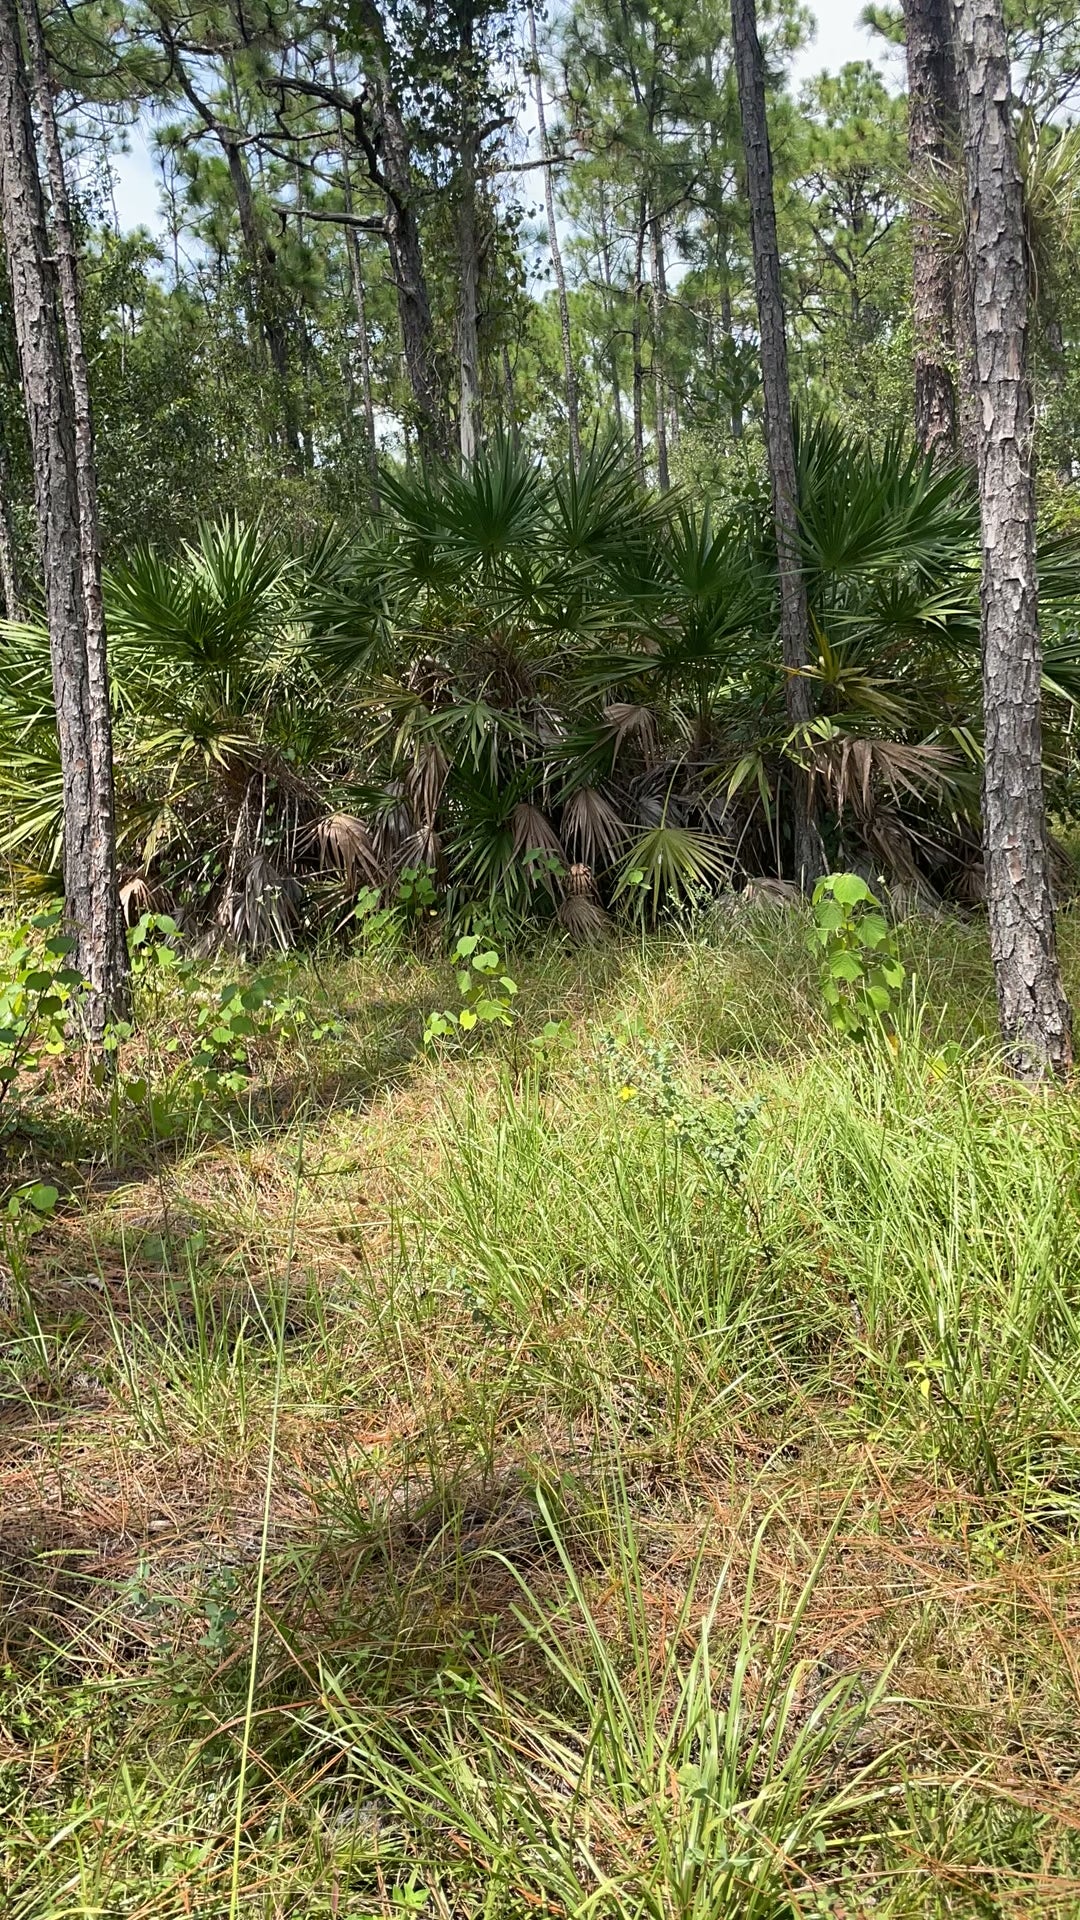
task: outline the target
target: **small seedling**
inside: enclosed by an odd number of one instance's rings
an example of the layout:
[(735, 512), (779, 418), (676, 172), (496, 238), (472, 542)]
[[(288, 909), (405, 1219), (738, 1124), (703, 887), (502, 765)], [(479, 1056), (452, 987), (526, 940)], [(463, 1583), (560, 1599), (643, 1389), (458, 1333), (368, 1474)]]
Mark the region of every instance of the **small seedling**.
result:
[(810, 936), (811, 949), (819, 956), (821, 987), (828, 1023), (837, 1035), (859, 1041), (876, 1028), (890, 1029), (892, 1012), (905, 979), (905, 969), (898, 956), (895, 939), (884, 917), (879, 902), (861, 877), (850, 872), (825, 876), (815, 887), (812, 904), (814, 924)]
[(518, 991), (516, 983), (501, 970), (502, 962), (497, 950), (483, 946), (480, 934), (465, 934), (458, 939), (453, 956), (456, 966), (456, 980), (462, 1003), (459, 1009), (450, 1009), (429, 1014), (423, 1035), (425, 1047), (461, 1034), (467, 1035), (482, 1026), (511, 1026), (514, 1016), (513, 1001)]

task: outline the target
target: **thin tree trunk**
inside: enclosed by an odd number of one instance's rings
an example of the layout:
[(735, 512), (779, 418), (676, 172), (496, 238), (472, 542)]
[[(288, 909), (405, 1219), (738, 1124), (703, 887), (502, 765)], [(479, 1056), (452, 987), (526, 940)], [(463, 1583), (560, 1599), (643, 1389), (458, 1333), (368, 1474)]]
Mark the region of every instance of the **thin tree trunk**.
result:
[(300, 435), (292, 402), (289, 346), (280, 311), (280, 291), (275, 282), (275, 251), (267, 242), (257, 215), (250, 179), (239, 139), (232, 130), (218, 126), (217, 133), (225, 154), (246, 253), (249, 261), (256, 320), (263, 337), (278, 390), (284, 444), (291, 464), (298, 468), (303, 465)]
[(346, 244), (355, 308), (362, 402), (365, 422), (366, 454), (371, 484), (371, 499), (375, 511), (379, 510), (378, 471), (378, 454), (373, 397), (370, 348), (366, 314), (366, 298), (358, 236), (354, 228), (346, 227)]
[(652, 367), (656, 423), (657, 475), (659, 489), (662, 493), (669, 491), (668, 441), (662, 343), (664, 294), (665, 290), (663, 242), (659, 219), (655, 217), (649, 223), (650, 247), (650, 281), (652, 324)]
[(577, 381), (573, 353), (571, 326), (565, 273), (557, 228), (552, 163), (547, 131), (533, 0), (528, 0), (527, 11), (535, 100), (544, 185), (549, 245), (558, 298), (571, 457), (575, 469), (580, 463), (580, 438)]
[[(481, 405), (479, 359), (479, 250), (476, 210), (477, 141), (475, 117), (471, 104), (464, 106), (460, 150), (460, 202), (458, 223), (459, 277), (459, 442), (462, 462), (467, 465), (476, 457), (481, 430)], [(464, 49), (466, 74), (471, 68), (471, 49)], [(462, 83), (467, 90), (470, 81), (467, 76)]]
[(375, 0), (357, 0), (356, 18), (369, 37), (368, 54), (378, 102), (379, 125), (377, 158), (374, 154), (359, 105), (354, 115), (358, 139), (375, 161), (378, 180), (386, 199), (386, 235), (396, 293), (407, 374), (415, 406), (418, 437), (424, 457), (447, 454), (447, 416), (436, 368), (433, 327), (419, 228), (413, 204), (413, 184), (409, 142), (401, 106), (392, 77), (390, 50), (385, 25)]
[(105, 824), (95, 791), (92, 704), (86, 627), (74, 412), (57, 308), (55, 268), (47, 229), (16, 0), (0, 0), (0, 212), (12, 286), (16, 341), (30, 436), (62, 775), (65, 910), (76, 941), (75, 964), (90, 984), (84, 1009), (92, 1039), (100, 1039), (120, 988), (100, 940), (109, 915), (95, 895), (105, 865), (115, 889), (112, 845), (101, 846)]
[(73, 415), (84, 624), (87, 661), (94, 813), (91, 846), (93, 899), (97, 922), (95, 936), (101, 990), (114, 1018), (128, 1012), (128, 955), (115, 863), (115, 805), (112, 728), (101, 562), (101, 547), (89, 374), (82, 330), (78, 256), (43, 32), (36, 0), (20, 0), (52, 201), (52, 232), (64, 327)]
[(613, 407), (617, 434), (621, 437), (623, 429), (622, 397), (619, 369), (618, 336), (616, 326), (616, 299), (612, 267), (606, 198), (601, 181), (599, 192), (600, 221), (599, 225), (601, 270), (606, 294), (610, 334), (609, 345), (609, 357)]
[[(720, 301), (721, 325), (726, 341), (734, 345), (734, 328), (730, 286), (730, 266), (725, 246), (720, 263)], [(730, 418), (733, 438), (737, 441), (742, 439), (744, 431), (743, 408), (738, 394), (733, 388), (730, 400)]]
[(954, 338), (954, 267), (934, 213), (918, 183), (940, 180), (955, 162), (959, 133), (956, 78), (948, 0), (904, 0), (908, 88), (908, 156), (915, 185), (912, 199), (915, 428), (920, 446), (929, 454), (954, 452), (957, 442), (957, 408), (951, 368)]
[[(365, 289), (358, 234), (354, 226), (348, 222), (345, 227), (345, 244), (356, 319), (362, 402), (365, 422), (366, 454), (371, 486), (371, 502), (375, 512), (379, 511), (378, 456), (372, 388), (370, 348), (367, 326)], [(352, 216), (354, 209), (351, 173), (344, 135), (343, 117), (339, 105), (336, 114), (345, 214)], [(330, 47), (330, 79), (336, 91), (337, 83), (334, 49)]]
[(3, 435), (3, 423), (0, 419), (0, 598), (5, 618), (16, 623), (23, 618), (22, 598), (19, 575), (17, 543), (13, 514), (11, 472), (7, 448)]
[(646, 218), (645, 202), (643, 195), (639, 200), (639, 209), (635, 240), (634, 273), (632, 296), (632, 390), (634, 464), (639, 483), (644, 485), (645, 477), (643, 409), (644, 372), (642, 358), (642, 326), (643, 260)]
[[(764, 62), (757, 29), (755, 0), (732, 0), (733, 39), (745, 160), (758, 314), (765, 425), (778, 556), (781, 628), (787, 716), (792, 732), (805, 731), (813, 715), (812, 692), (804, 671), (810, 663), (809, 616), (799, 543), (796, 468), (784, 313), (766, 107)], [(795, 870), (800, 886), (808, 890), (824, 869), (823, 847), (813, 812), (809, 779), (799, 770), (795, 776), (794, 814)]]
[(1027, 367), (1029, 300), (1023, 197), (1012, 119), (1011, 79), (1001, 0), (954, 0), (953, 12), (965, 157), (967, 238), (973, 306), (978, 432), (978, 474), (982, 535), (982, 633), (984, 722), (983, 835), (987, 906), (1002, 1037), (1013, 1072), (1029, 1080), (1067, 1071), (1072, 1063), (1071, 1020), (1058, 962), (1050, 881), (1041, 749), (1041, 643), (1038, 613), (1033, 456), (1033, 402)]

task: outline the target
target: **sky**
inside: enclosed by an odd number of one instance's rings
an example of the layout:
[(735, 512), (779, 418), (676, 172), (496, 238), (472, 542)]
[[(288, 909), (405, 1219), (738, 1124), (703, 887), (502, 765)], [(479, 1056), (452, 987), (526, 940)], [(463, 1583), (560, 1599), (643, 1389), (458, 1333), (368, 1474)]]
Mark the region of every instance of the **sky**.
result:
[[(857, 23), (866, 0), (819, 0), (814, 9), (818, 23), (815, 41), (803, 51), (792, 70), (796, 83), (824, 69), (835, 71), (848, 60), (881, 56), (880, 42), (875, 46), (869, 34)], [(162, 229), (157, 175), (143, 129), (137, 125), (127, 134), (129, 151), (114, 157), (115, 201), (120, 226), (127, 231), (142, 226), (158, 234)]]

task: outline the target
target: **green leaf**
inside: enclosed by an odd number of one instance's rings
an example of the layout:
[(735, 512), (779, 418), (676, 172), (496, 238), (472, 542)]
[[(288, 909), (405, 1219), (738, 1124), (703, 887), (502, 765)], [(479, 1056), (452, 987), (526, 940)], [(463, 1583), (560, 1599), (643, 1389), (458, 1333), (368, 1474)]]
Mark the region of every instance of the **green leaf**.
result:
[(834, 897), (842, 906), (853, 906), (860, 903), (875, 900), (869, 888), (859, 875), (851, 873), (842, 873), (827, 877), (825, 885), (830, 886)]
[(829, 973), (834, 980), (858, 981), (863, 978), (865, 970), (863, 963), (857, 955), (844, 949), (834, 954), (829, 963)]
[(889, 940), (889, 929), (884, 919), (878, 914), (869, 914), (858, 922), (857, 936), (860, 942), (868, 948), (877, 948)]

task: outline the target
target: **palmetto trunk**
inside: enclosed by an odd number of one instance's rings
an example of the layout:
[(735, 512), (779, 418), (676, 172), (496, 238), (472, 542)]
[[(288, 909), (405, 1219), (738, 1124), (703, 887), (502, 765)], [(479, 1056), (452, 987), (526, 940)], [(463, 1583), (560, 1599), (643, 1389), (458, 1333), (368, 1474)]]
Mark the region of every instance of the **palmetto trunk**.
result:
[[(552, 166), (544, 106), (542, 74), (539, 60), (534, 5), (529, 1), (527, 13), (534, 92), (544, 185), (549, 247), (558, 299), (571, 458), (575, 469), (580, 463), (580, 438), (576, 371), (574, 363), (570, 316), (565, 274), (557, 227)], [(618, 412), (618, 397), (616, 388), (616, 408)]]
[[(35, 498), (45, 589), (63, 790), (65, 904), (76, 942), (76, 963), (90, 984), (85, 1011), (92, 1037), (99, 1038), (123, 994), (124, 978), (107, 930), (113, 926), (116, 880), (110, 797), (100, 792), (96, 772), (94, 697), (89, 657), (74, 408), (57, 307), (54, 260), (47, 231), (16, 0), (0, 0), (0, 212), (12, 286), (16, 341), (33, 458)], [(104, 653), (95, 667), (105, 679)], [(107, 684), (96, 688), (107, 699)]]
[(903, 0), (908, 82), (908, 156), (915, 185), (912, 205), (915, 422), (917, 439), (927, 453), (952, 452), (957, 442), (956, 399), (951, 371), (954, 337), (954, 264), (920, 184), (943, 176), (955, 162), (959, 134), (957, 94), (949, 0)]
[(127, 1010), (128, 957), (115, 863), (115, 811), (112, 728), (101, 562), (101, 549), (89, 374), (82, 330), (77, 250), (43, 32), (36, 0), (20, 0), (48, 175), (52, 215), (52, 231), (67, 354), (74, 429), (74, 446), (94, 805), (91, 857), (93, 862), (92, 889), (95, 918), (94, 940), (103, 995), (114, 1017)]
[[(732, 0), (732, 23), (740, 115), (744, 145), (759, 328), (765, 426), (778, 556), (782, 647), (787, 715), (792, 731), (806, 728), (813, 714), (812, 690), (804, 672), (810, 661), (808, 605), (800, 555), (797, 513), (797, 482), (785, 326), (766, 109), (764, 62), (757, 29), (755, 0)], [(809, 780), (796, 775), (794, 816), (796, 873), (802, 888), (808, 888), (824, 869), (823, 849), (812, 809)]]
[(1014, 1070), (1028, 1079), (1068, 1069), (1072, 1062), (1071, 1021), (1058, 963), (1050, 885), (1041, 753), (1041, 656), (1036, 573), (1032, 395), (1027, 371), (1028, 287), (1023, 198), (1012, 119), (1010, 69), (1000, 0), (953, 0), (966, 184), (967, 240), (973, 308), (978, 470), (982, 536), (982, 636), (985, 745), (983, 832), (987, 904), (1002, 1037)]

